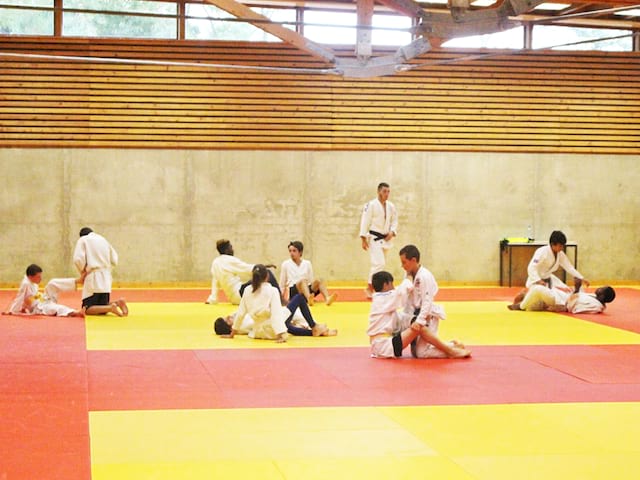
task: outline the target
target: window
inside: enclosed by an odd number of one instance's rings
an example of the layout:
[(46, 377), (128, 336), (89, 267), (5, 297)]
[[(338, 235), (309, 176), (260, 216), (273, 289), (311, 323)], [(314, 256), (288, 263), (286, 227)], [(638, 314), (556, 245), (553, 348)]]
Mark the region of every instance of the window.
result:
[[(0, 0), (0, 34), (5, 35), (19, 35), (23, 34), (36, 35), (53, 35), (54, 24), (53, 15), (53, 0)], [(12, 6), (20, 8), (11, 8)]]
[(450, 39), (442, 44), (443, 47), (474, 48), (520, 49), (524, 48), (524, 31), (523, 27), (517, 27), (509, 30), (494, 33), (465, 37)]
[(391, 15), (373, 14), (372, 25), (374, 28), (372, 35), (372, 42), (374, 45), (389, 46), (402, 46), (411, 43), (412, 37), (410, 30), (412, 26), (412, 18), (398, 15)]
[(356, 31), (357, 17), (355, 13), (350, 13), (331, 11), (304, 10), (304, 33), (305, 37), (317, 43), (326, 44), (336, 44), (355, 45), (356, 41)]
[(64, 0), (63, 29), (63, 35), (73, 36), (102, 37), (159, 38), (176, 38), (177, 26), (176, 20), (177, 4), (170, 2), (158, 2), (143, 0)]
[[(261, 29), (247, 22), (238, 20), (231, 14), (212, 5), (192, 4), (186, 4), (186, 39), (228, 40), (261, 41), (281, 41)], [(295, 30), (296, 13), (295, 9), (259, 8), (253, 8), (254, 11), (277, 23), (284, 22), (283, 27)]]
[[(623, 30), (605, 29), (581, 28), (558, 26), (535, 25), (533, 29), (532, 47), (535, 49), (555, 47), (557, 45), (570, 44), (583, 41), (594, 40), (593, 42), (581, 43), (556, 48), (563, 50), (589, 50), (612, 51), (631, 51), (633, 48), (633, 41), (631, 36), (631, 32)], [(629, 36), (610, 40), (596, 41), (603, 38), (624, 36), (625, 34)]]

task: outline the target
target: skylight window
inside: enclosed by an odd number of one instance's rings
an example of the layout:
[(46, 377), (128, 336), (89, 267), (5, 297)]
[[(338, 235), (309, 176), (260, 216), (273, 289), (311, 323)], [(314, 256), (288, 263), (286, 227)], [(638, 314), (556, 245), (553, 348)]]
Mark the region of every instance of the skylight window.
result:
[(471, 5), (477, 7), (487, 7), (493, 5), (498, 1), (496, 0), (476, 0), (472, 2), (471, 1)]
[(635, 8), (637, 9), (632, 9), (619, 11), (614, 13), (615, 15), (624, 16), (640, 16), (640, 9)]
[(571, 5), (569, 4), (555, 3), (549, 2), (545, 2), (535, 7), (534, 10), (538, 10), (557, 11), (563, 10), (569, 7)]

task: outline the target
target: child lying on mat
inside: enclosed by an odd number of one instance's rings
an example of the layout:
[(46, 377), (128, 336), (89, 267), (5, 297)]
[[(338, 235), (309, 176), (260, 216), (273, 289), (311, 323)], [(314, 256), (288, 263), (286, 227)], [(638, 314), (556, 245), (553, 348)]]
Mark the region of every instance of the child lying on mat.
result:
[(58, 278), (50, 280), (47, 284), (43, 292), (39, 292), (39, 285), (42, 280), (42, 268), (35, 264), (32, 264), (27, 267), (25, 276), (22, 281), (17, 294), (6, 313), (10, 314), (60, 316), (83, 316), (82, 311), (73, 309), (64, 305), (57, 303), (58, 296), (61, 291), (74, 291), (79, 284), (82, 284), (83, 277), (77, 278)]
[(541, 311), (568, 312), (573, 314), (582, 313), (602, 313), (606, 308), (606, 304), (611, 302), (616, 298), (615, 290), (609, 286), (598, 287), (592, 295), (580, 290), (581, 283), (577, 282), (575, 292), (568, 292), (563, 288), (556, 287), (552, 288), (541, 285), (533, 285), (519, 293), (514, 300), (513, 304), (507, 306), (510, 310)]
[[(326, 325), (316, 323), (310, 313), (306, 299), (303, 295), (297, 294), (292, 298), (286, 308), (281, 305), (279, 292), (268, 281), (268, 269), (263, 265), (258, 264), (254, 266), (252, 273), (252, 283), (245, 291), (241, 299), (239, 309), (234, 316), (230, 316), (225, 319), (219, 317), (214, 324), (215, 331), (224, 338), (233, 338), (236, 334), (247, 333), (250, 338), (275, 340), (279, 343), (285, 342), (287, 338), (287, 333), (300, 336), (337, 336), (337, 330), (328, 329)], [(299, 309), (307, 324), (301, 326), (294, 321), (294, 314)], [(230, 317), (233, 317), (233, 322), (229, 327)]]
[(396, 290), (393, 285), (393, 277), (389, 272), (381, 271), (372, 275), (372, 286), (374, 290), (369, 318), (369, 326), (367, 332), (370, 338), (371, 350), (371, 356), (377, 358), (396, 358), (401, 357), (404, 349), (411, 344), (412, 355), (417, 358), (462, 358), (470, 356), (471, 352), (462, 344), (456, 341), (444, 342), (428, 327), (416, 322), (413, 315), (398, 310), (405, 305), (412, 287), (412, 283), (409, 279), (405, 279)]

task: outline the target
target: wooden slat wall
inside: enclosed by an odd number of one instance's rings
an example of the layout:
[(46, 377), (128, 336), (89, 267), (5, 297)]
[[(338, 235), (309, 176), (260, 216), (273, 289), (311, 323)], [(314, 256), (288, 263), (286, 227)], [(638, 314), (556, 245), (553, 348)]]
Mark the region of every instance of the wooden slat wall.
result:
[[(640, 154), (640, 55), (636, 53), (569, 52), (551, 51), (511, 52), (451, 63), (443, 61), (472, 56), (480, 52), (439, 50), (418, 59), (425, 66), (395, 76), (367, 79), (344, 79), (339, 76), (185, 66), (116, 64), (0, 56), (0, 145), (6, 147), (116, 147), (241, 149), (346, 149), (369, 150), (561, 152)], [(0, 37), (0, 52), (103, 57), (297, 68), (327, 68), (321, 61), (283, 44), (266, 43), (93, 40), (44, 37)]]

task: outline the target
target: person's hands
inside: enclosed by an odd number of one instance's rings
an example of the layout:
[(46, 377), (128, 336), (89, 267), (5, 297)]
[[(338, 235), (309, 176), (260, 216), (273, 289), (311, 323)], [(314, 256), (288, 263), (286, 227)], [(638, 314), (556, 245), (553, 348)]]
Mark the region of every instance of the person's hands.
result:
[(362, 245), (362, 249), (366, 251), (367, 249), (368, 251), (369, 245), (366, 237), (361, 237)]

